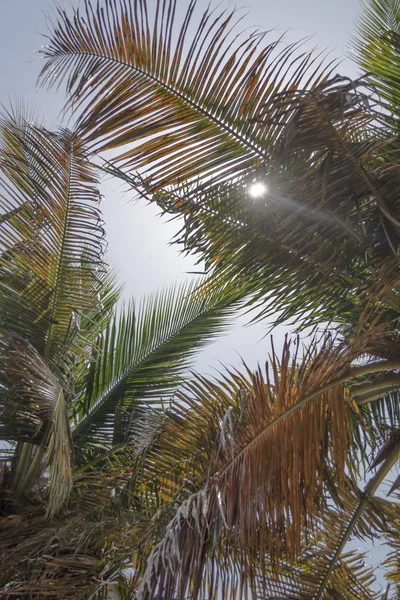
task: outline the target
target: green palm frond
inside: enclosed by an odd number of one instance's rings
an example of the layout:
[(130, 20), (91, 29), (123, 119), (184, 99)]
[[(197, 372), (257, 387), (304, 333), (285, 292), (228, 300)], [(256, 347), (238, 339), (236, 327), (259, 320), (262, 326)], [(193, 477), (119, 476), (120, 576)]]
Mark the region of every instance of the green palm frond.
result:
[[(400, 92), (399, 88), (400, 72), (400, 4), (398, 0), (367, 0), (363, 3), (358, 22), (357, 33), (354, 37), (355, 56), (359, 64), (366, 72), (376, 88), (382, 108), (389, 110), (386, 121), (398, 132), (397, 122), (400, 109)], [(385, 118), (383, 113), (381, 118)]]
[[(96, 280), (93, 291), (97, 293), (98, 301), (89, 311), (84, 311), (82, 315), (81, 324), (82, 335), (89, 335), (94, 332), (96, 336), (99, 331), (103, 331), (109, 324), (110, 320), (112, 319), (121, 296), (123, 285), (118, 282), (118, 273), (114, 267), (103, 264), (101, 269), (96, 269)], [(85, 252), (82, 258), (82, 268), (90, 268), (90, 263), (87, 262)], [(107, 255), (105, 259), (107, 262)]]
[[(81, 356), (73, 355), (72, 363), (68, 365), (68, 360), (64, 361), (64, 368), (69, 367), (69, 378), (73, 380), (74, 394), (79, 393), (86, 384), (88, 364), (94, 362), (100, 351), (100, 342), (101, 334), (110, 324), (115, 317), (115, 313), (118, 309), (122, 287), (118, 282), (116, 270), (103, 263), (101, 269), (96, 266), (95, 271), (96, 278), (91, 292), (97, 299), (93, 306), (81, 312), (78, 324), (74, 319), (70, 320), (66, 342), (73, 340), (76, 345), (85, 350)], [(82, 268), (86, 269), (91, 267), (86, 263), (85, 254), (82, 258)]]
[(1, 341), (1, 438), (12, 444), (16, 442), (12, 473), (12, 488), (19, 502), (28, 496), (32, 487), (42, 481), (48, 516), (54, 516), (68, 497), (71, 486), (71, 446), (68, 406), (74, 396), (73, 372), (91, 351), (99, 328), (106, 325), (110, 312), (117, 298), (115, 283), (104, 262), (104, 235), (98, 206), (99, 196), (95, 174), (82, 143), (76, 134), (63, 130), (51, 132), (19, 115), (6, 115), (0, 123), (0, 205), (3, 218), (0, 227), (1, 298), (0, 303)]
[(108, 445), (116, 438), (121, 442), (127, 440), (137, 425), (136, 420), (143, 426), (140, 408), (150, 402), (161, 408), (163, 402), (180, 384), (190, 365), (194, 354), (227, 327), (227, 317), (233, 313), (237, 305), (223, 302), (220, 298), (206, 297), (197, 289), (201, 282), (195, 281), (162, 292), (149, 297), (136, 309), (133, 303), (114, 317), (98, 340), (98, 348), (87, 370), (86, 379), (82, 381), (81, 399), (76, 403), (75, 424), (73, 435), (77, 443), (103, 444)]
[[(28, 123), (21, 117), (19, 121), (3, 118), (0, 132), (1, 210), (10, 216), (0, 225), (1, 277), (1, 319), (4, 327), (23, 336), (30, 341), (46, 360), (56, 361), (64, 348), (71, 318), (74, 312), (78, 321), (82, 312), (94, 309), (98, 301), (97, 270), (103, 268), (103, 231), (101, 225), (101, 214), (98, 207), (99, 195), (94, 171), (87, 158), (87, 154), (78, 136), (65, 130), (53, 133)], [(80, 259), (85, 253), (85, 265)]]

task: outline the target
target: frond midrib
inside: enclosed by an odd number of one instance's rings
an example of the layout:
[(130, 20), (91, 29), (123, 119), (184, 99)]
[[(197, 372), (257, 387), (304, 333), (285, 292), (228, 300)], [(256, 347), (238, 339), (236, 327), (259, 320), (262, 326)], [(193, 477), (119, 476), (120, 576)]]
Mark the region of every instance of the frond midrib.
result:
[(322, 600), (323, 595), (336, 564), (340, 558), (342, 552), (365, 508), (368, 504), (369, 499), (376, 491), (383, 480), (390, 470), (400, 458), (400, 444), (398, 444), (387, 458), (380, 468), (370, 480), (367, 484), (364, 490), (360, 495), (357, 505), (354, 509), (343, 533), (336, 546), (334, 554), (324, 575), (321, 580), (315, 596), (315, 600)]
[(71, 429), (73, 435), (77, 435), (80, 430), (92, 419), (93, 415), (123, 383), (126, 378), (156, 353), (169, 343), (173, 338), (198, 319), (202, 317), (206, 314), (219, 308), (217, 306), (206, 309), (192, 319), (186, 322), (182, 327), (174, 329), (160, 344), (154, 346), (137, 361), (124, 368), (120, 374), (111, 381), (107, 389), (102, 393), (93, 406), (89, 409), (88, 413), (76, 426)]
[(248, 139), (236, 131), (221, 119), (217, 118), (213, 113), (198, 104), (185, 95), (180, 92), (175, 88), (160, 79), (138, 67), (122, 60), (99, 53), (83, 51), (77, 52), (59, 53), (58, 57), (70, 56), (83, 57), (89, 57), (101, 59), (115, 63), (128, 69), (133, 70), (160, 86), (165, 90), (178, 98), (200, 113), (233, 137), (244, 146), (265, 160), (268, 160), (268, 154)]
[(394, 368), (399, 365), (399, 361), (394, 360), (392, 361), (379, 361), (362, 366), (352, 366), (347, 369), (344, 374), (307, 394), (300, 400), (286, 409), (286, 410), (277, 416), (273, 421), (269, 423), (260, 431), (227, 463), (222, 471), (216, 475), (221, 479), (245, 453), (255, 444), (271, 429), (290, 415), (298, 410), (317, 396), (358, 376), (364, 375), (386, 370), (389, 368)]
[(46, 341), (44, 351), (44, 356), (45, 360), (49, 360), (49, 353), (51, 349), (52, 339), (52, 335), (59, 296), (60, 296), (60, 282), (62, 274), (62, 270), (64, 259), (64, 250), (66, 241), (68, 226), (72, 192), (71, 190), (73, 150), (72, 149), (72, 140), (69, 140), (68, 150), (67, 154), (68, 158), (68, 169), (66, 175), (67, 182), (66, 189), (66, 194), (65, 211), (63, 229), (61, 239), (61, 244), (57, 262), (55, 275), (52, 286), (54, 293), (50, 301), (51, 305), (49, 313), (50, 313), (50, 325), (46, 337)]

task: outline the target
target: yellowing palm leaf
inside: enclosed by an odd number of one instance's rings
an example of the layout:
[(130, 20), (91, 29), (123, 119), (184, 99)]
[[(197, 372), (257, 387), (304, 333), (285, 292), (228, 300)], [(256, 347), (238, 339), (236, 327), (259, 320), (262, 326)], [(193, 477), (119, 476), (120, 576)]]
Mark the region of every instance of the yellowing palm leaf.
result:
[[(146, 0), (122, 1), (108, 0), (95, 6), (87, 2), (77, 11), (72, 22), (65, 12), (60, 10), (48, 46), (42, 51), (47, 61), (41, 75), (41, 82), (53, 84), (68, 76), (67, 88), (75, 108), (84, 108), (78, 122), (84, 136), (96, 149), (125, 148), (118, 156), (118, 161), (131, 168), (152, 167), (151, 184), (153, 189), (195, 178), (229, 179), (255, 168), (259, 160), (267, 160), (269, 146), (280, 133), (280, 127), (274, 125), (260, 129), (255, 120), (263, 105), (277, 103), (276, 112), (282, 111), (281, 90), (290, 89), (292, 93), (301, 86), (315, 85), (327, 76), (307, 52), (294, 53), (300, 49), (298, 43), (281, 49), (281, 40), (265, 44), (265, 34), (255, 31), (242, 35), (238, 34), (236, 11), (207, 10), (201, 15), (197, 27), (192, 26), (197, 2), (190, 1), (181, 26), (176, 23), (177, 0), (157, 1), (154, 7), (148, 6)], [(134, 150), (126, 145), (135, 142)]]
[(104, 244), (96, 176), (81, 141), (76, 134), (63, 130), (54, 134), (21, 118), (3, 119), (0, 134), (0, 167), (1, 171), (0, 208), (9, 216), (0, 226), (1, 291), (0, 317), (5, 328), (24, 335), (47, 360), (55, 361), (68, 345), (68, 337), (85, 311), (93, 310), (98, 303), (98, 280), (101, 271), (105, 269), (103, 258)]

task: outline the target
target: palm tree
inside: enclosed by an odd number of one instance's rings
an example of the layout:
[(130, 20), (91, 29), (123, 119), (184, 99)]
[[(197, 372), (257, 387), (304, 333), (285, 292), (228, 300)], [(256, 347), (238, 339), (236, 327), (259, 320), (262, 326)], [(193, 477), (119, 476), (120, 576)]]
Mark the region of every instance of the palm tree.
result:
[(194, 283), (176, 286), (145, 299), (138, 307), (133, 303), (118, 309), (119, 288), (114, 274), (105, 261), (105, 241), (96, 171), (78, 133), (62, 129), (52, 132), (22, 116), (6, 115), (0, 123), (0, 254), (1, 267), (0, 322), (0, 554), (0, 588), (2, 597), (102, 598), (130, 553), (135, 534), (126, 531), (138, 521), (144, 528), (146, 509), (130, 499), (130, 490), (144, 450), (163, 418), (163, 405), (183, 377), (195, 352), (223, 329), (233, 306), (210, 296), (193, 298)]
[[(64, 492), (69, 486), (65, 463), (42, 468), (38, 491), (44, 490), (50, 524), (5, 536), (4, 556), (14, 596), (47, 594), (92, 597), (106, 593), (108, 582), (118, 582), (121, 598), (164, 598), (387, 598), (399, 588), (400, 513), (393, 483), (390, 500), (382, 498), (381, 487), (399, 458), (398, 237), (397, 30), (400, 11), (395, 0), (378, 0), (365, 9), (360, 31), (359, 61), (368, 74), (356, 82), (332, 74), (332, 66), (295, 45), (287, 47), (257, 32), (235, 36), (235, 13), (205, 11), (192, 31), (195, 2), (190, 2), (181, 27), (175, 28), (175, 1), (156, 2), (153, 18), (145, 0), (107, 0), (97, 4), (87, 1), (72, 19), (61, 10), (50, 36), (42, 82), (52, 84), (66, 79), (71, 106), (75, 108), (80, 139), (91, 154), (113, 150), (113, 161), (103, 161), (103, 169), (118, 175), (164, 210), (185, 218), (180, 242), (206, 260), (212, 276), (191, 296), (201, 303), (205, 293), (224, 305), (245, 296), (263, 318), (278, 311), (278, 320), (295, 319), (298, 327), (333, 320), (340, 335), (317, 338), (302, 352), (298, 343), (286, 343), (280, 358), (273, 351), (265, 370), (228, 373), (215, 382), (199, 376), (182, 387), (167, 410), (153, 413), (134, 402), (160, 390), (144, 370), (129, 393), (115, 374), (115, 367), (127, 364), (116, 349), (117, 327), (104, 317), (105, 339), (86, 334), (84, 347), (76, 333), (59, 374), (58, 360), (48, 368), (63, 381), (75, 370), (77, 383), (71, 414), (76, 470), (64, 523), (58, 512), (67, 500), (51, 494), (52, 470), (62, 479)], [(347, 541), (383, 537), (393, 549), (386, 560), (393, 587), (381, 596), (373, 590), (374, 574)], [(161, 359), (164, 391), (176, 387), (175, 371)], [(252, 182), (267, 182), (269, 194), (256, 202), (250, 195)], [(46, 459), (54, 444), (50, 425), (44, 441), (35, 440)], [(7, 361), (19, 356), (13, 345), (22, 343), (14, 336), (7, 343)], [(33, 437), (21, 439), (16, 458), (29, 452)], [(69, 312), (63, 326), (69, 337), (75, 328)], [(15, 398), (32, 397), (7, 382)], [(107, 392), (110, 378), (120, 385), (114, 394)], [(131, 334), (122, 334), (123, 348), (130, 348)], [(7, 372), (25, 372), (21, 361)], [(22, 323), (16, 334), (26, 333)]]
[[(179, 241), (206, 260), (217, 281), (222, 279), (248, 292), (262, 316), (279, 313), (279, 322), (294, 318), (300, 326), (335, 320), (346, 324), (357, 321), (368, 297), (384, 299), (387, 320), (397, 315), (397, 240), (399, 221), (396, 188), (396, 143), (393, 122), (381, 110), (386, 104), (373, 76), (354, 81), (332, 74), (335, 66), (293, 44), (285, 48), (282, 39), (267, 42), (267, 35), (256, 30), (239, 34), (234, 12), (206, 11), (194, 27), (195, 2), (190, 2), (181, 26), (175, 22), (176, 1), (157, 2), (153, 12), (145, 1), (86, 1), (72, 20), (62, 11), (53, 26), (48, 45), (43, 52), (46, 63), (40, 78), (44, 86), (66, 82), (70, 108), (74, 108), (83, 138), (95, 152), (113, 151), (114, 159), (104, 167), (119, 175), (167, 211), (186, 219)], [(265, 181), (269, 191), (261, 200), (253, 200), (247, 190), (252, 181)], [(363, 68), (373, 71), (373, 60), (364, 59)], [(381, 6), (398, 8), (396, 2), (387, 0)]]

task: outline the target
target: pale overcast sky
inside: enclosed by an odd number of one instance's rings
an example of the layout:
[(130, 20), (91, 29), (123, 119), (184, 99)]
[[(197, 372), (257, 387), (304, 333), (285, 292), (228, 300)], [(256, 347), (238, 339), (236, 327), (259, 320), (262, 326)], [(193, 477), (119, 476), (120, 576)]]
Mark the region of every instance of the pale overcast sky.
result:
[[(167, 245), (177, 226), (157, 217), (158, 209), (143, 203), (131, 203), (132, 193), (123, 194), (119, 182), (107, 182), (102, 190), (105, 195), (103, 207), (109, 243), (109, 252), (114, 263), (118, 266), (122, 279), (125, 283), (125, 297), (139, 296), (185, 276), (186, 272), (195, 268), (191, 259), (178, 254), (178, 247)], [(34, 52), (47, 42), (40, 35), (46, 32), (46, 15), (56, 6), (52, 0), (0, 0), (0, 102), (7, 106), (12, 102), (22, 101), (44, 117), (48, 126), (56, 122), (63, 98), (62, 93), (47, 92), (36, 88), (36, 79), (41, 67), (41, 58)], [(242, 24), (269, 30), (276, 28), (279, 34), (287, 30), (291, 40), (314, 36), (312, 43), (320, 48), (332, 48), (332, 56), (344, 58), (358, 8), (358, 0), (257, 0), (244, 3), (227, 1), (227, 5), (242, 7), (247, 15)], [(240, 326), (245, 320), (239, 318), (233, 331), (204, 351), (196, 365), (200, 368), (219, 367), (219, 363), (240, 365), (238, 353), (253, 367), (267, 358), (269, 342), (264, 336), (266, 329), (266, 324), (244, 328)], [(349, 75), (355, 75), (355, 69), (347, 59), (340, 70)], [(58, 4), (65, 7), (78, 5), (80, 0), (60, 0)], [(185, 11), (189, 0), (178, 0), (178, 7)], [(279, 342), (286, 328), (279, 328), (274, 337)], [(209, 0), (198, 0), (200, 6), (207, 5)]]

